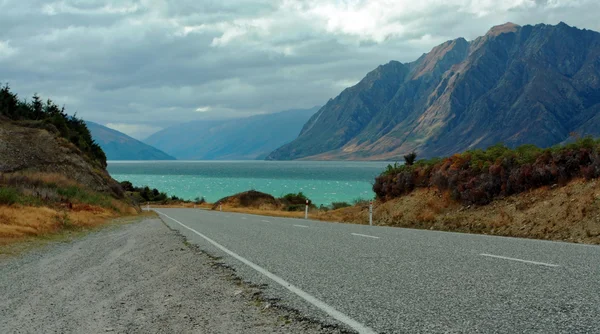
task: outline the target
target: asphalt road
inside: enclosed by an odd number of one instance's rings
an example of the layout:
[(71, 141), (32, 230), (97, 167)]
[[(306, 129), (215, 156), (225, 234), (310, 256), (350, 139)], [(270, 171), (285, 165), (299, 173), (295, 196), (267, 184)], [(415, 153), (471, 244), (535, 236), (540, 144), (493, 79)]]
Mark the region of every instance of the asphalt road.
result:
[(600, 333), (600, 247), (556, 242), (382, 227), (375, 227), (187, 209), (161, 209), (157, 210), (165, 223), (179, 231), (203, 250), (223, 258), (224, 262), (235, 269), (244, 280), (265, 285), (267, 296), (280, 299), (279, 304), (297, 309), (308, 317), (366, 333)]

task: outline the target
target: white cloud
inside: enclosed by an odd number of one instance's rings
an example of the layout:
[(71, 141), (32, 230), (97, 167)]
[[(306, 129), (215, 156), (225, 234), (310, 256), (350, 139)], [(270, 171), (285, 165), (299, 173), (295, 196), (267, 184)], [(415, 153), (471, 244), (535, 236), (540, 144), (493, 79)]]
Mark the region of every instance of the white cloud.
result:
[(198, 112), (203, 113), (211, 111), (213, 109), (209, 106), (202, 106), (204, 107), (199, 107), (194, 111)]
[(139, 140), (142, 140), (159, 131), (164, 128), (143, 124), (109, 123), (104, 126), (119, 131)]
[(11, 46), (9, 41), (4, 41), (0, 40), (0, 60), (8, 58), (16, 54), (17, 50)]

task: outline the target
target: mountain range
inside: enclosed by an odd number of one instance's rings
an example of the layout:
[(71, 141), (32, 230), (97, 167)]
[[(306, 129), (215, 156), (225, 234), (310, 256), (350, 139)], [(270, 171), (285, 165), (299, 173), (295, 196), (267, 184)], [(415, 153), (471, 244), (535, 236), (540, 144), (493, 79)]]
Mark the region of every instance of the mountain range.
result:
[(98, 143), (106, 155), (108, 160), (175, 160), (175, 158), (155, 148), (116, 130), (111, 129), (107, 127), (90, 121), (85, 122), (95, 142)]
[(169, 127), (150, 136), (145, 142), (174, 156), (178, 159), (189, 160), (248, 160), (263, 159), (271, 152), (277, 148), (291, 141), (298, 136), (302, 127), (320, 107), (314, 107), (309, 109), (298, 109), (269, 114), (256, 115), (251, 117), (225, 120), (195, 121)]
[(566, 24), (525, 26), (508, 23), (493, 28), (483, 36), (471, 41), (460, 38), (443, 43), (410, 64), (392, 61), (373, 70), (355, 86), (345, 89), (340, 95), (330, 100), (305, 124), (297, 138), (268, 155), (269, 160), (311, 159), (316, 160), (394, 160), (414, 150), (422, 157), (443, 156), (470, 149), (487, 147), (501, 142), (511, 147), (523, 144), (533, 144), (544, 147), (567, 141), (571, 134), (600, 136), (600, 33), (571, 27)]

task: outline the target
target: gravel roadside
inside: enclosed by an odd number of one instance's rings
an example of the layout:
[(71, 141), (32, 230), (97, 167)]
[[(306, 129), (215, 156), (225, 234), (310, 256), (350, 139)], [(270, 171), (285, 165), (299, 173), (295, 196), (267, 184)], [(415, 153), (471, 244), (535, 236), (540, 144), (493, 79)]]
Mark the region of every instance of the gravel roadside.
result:
[(278, 308), (269, 302), (261, 299), (261, 290), (240, 281), (230, 269), (220, 266), (218, 262), (190, 246), (175, 232), (171, 230), (158, 219), (147, 219), (138, 223), (108, 227), (72, 242), (53, 244), (17, 257), (0, 261), (0, 333), (204, 333), (337, 333), (341, 331), (302, 318), (298, 313)]

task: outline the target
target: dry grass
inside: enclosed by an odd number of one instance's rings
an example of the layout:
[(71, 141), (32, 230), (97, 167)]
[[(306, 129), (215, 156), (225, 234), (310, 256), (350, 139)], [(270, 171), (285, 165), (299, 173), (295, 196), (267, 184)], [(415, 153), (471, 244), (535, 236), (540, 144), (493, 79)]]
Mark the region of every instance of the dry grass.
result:
[[(269, 207), (267, 208), (251, 208), (233, 207), (225, 205), (222, 208), (224, 212), (229, 212), (251, 214), (275, 217), (292, 218), (304, 218), (305, 214), (304, 211), (292, 211), (274, 210)], [(357, 207), (349, 207), (336, 210), (323, 211), (315, 209), (309, 210), (309, 219), (313, 219), (331, 222), (342, 222), (348, 220), (349, 217), (354, 217), (355, 215), (354, 209)]]
[(116, 213), (104, 208), (85, 205), (75, 205), (71, 211), (65, 211), (44, 207), (4, 206), (0, 206), (0, 245), (11, 243), (27, 237), (39, 236), (57, 232), (64, 229), (81, 228), (94, 227), (105, 223), (107, 219), (118, 217)]
[(73, 227), (66, 229), (59, 229), (51, 233), (47, 233), (17, 238), (0, 238), (0, 261), (4, 258), (11, 257), (36, 248), (42, 247), (48, 243), (59, 242), (67, 242), (100, 228), (123, 225), (124, 224), (136, 223), (146, 218), (155, 218), (159, 215), (153, 212), (142, 212), (144, 213), (128, 216), (124, 216), (113, 219), (109, 219), (98, 224), (85, 224), (85, 227)]
[(83, 186), (61, 174), (53, 173), (20, 172), (0, 174), (0, 185), (10, 197), (0, 205), (0, 246), (21, 241), (26, 238), (42, 236), (59, 232), (59, 231), (93, 227), (101, 225), (111, 218), (130, 215), (137, 215), (137, 210), (129, 204), (113, 198), (107, 194), (97, 193), (87, 189)]
[[(600, 182), (592, 181), (576, 180), (563, 187), (551, 189), (547, 187), (497, 200), (487, 205), (466, 207), (448, 200), (445, 196), (433, 190), (419, 189), (409, 195), (383, 203), (377, 203), (374, 214), (375, 224), (380, 225), (448, 231), (487, 234), (528, 238), (555, 240), (584, 243), (600, 244)], [(355, 216), (347, 215), (345, 222), (364, 224), (366, 209), (352, 208)]]

